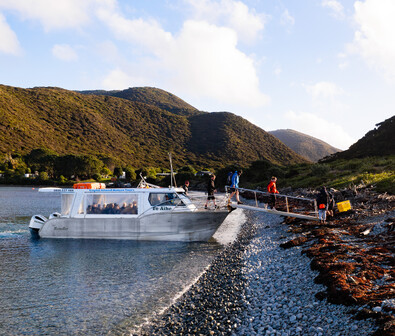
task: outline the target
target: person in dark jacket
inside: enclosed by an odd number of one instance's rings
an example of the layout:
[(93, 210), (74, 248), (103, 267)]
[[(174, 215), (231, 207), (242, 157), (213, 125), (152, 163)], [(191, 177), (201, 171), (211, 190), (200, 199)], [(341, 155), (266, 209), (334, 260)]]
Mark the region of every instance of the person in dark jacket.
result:
[(325, 223), (326, 221), (326, 214), (329, 202), (329, 196), (325, 186), (323, 186), (320, 190), (318, 195), (316, 199), (317, 204), (318, 208), (318, 212), (320, 223)]
[(188, 180), (186, 181), (185, 182), (183, 186), (184, 192), (185, 190), (185, 195), (188, 195), (189, 188), (189, 184), (190, 184)]
[(334, 193), (334, 189), (329, 189), (328, 192), (329, 199), (327, 215), (331, 217), (335, 216), (334, 215), (334, 210), (336, 201), (335, 200)]
[(205, 209), (207, 209), (208, 204), (210, 200), (212, 200), (215, 208), (217, 207), (215, 198), (214, 193), (215, 191), (216, 193), (215, 180), (216, 176), (215, 175), (211, 175), (207, 185), (207, 191), (208, 195), (207, 200), (205, 205)]

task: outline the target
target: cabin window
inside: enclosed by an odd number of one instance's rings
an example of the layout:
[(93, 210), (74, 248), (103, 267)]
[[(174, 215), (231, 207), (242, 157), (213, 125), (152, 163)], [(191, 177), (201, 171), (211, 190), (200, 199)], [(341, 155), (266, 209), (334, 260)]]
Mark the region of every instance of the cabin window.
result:
[(114, 215), (133, 215), (138, 214), (138, 194), (120, 194), (116, 195), (112, 194), (94, 194), (92, 195), (86, 195), (85, 206), (86, 214)]
[(70, 212), (74, 195), (75, 194), (62, 194), (61, 199), (61, 215), (66, 216), (70, 214)]
[(184, 206), (185, 204), (180, 200), (179, 196), (175, 193), (150, 193), (149, 197), (149, 201), (152, 206), (162, 205), (171, 206), (176, 206), (176, 205), (180, 206)]

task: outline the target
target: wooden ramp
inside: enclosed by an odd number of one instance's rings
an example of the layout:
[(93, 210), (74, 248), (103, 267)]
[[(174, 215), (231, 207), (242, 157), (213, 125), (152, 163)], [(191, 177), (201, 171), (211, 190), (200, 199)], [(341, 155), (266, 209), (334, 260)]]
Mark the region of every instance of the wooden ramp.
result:
[[(230, 207), (269, 213), (277, 215), (298, 218), (319, 221), (316, 200), (303, 197), (298, 197), (280, 194), (275, 194), (275, 202), (273, 203), (273, 194), (258, 190), (254, 190), (239, 188), (240, 195), (251, 200), (255, 200), (255, 204), (245, 204), (230, 203)], [(276, 209), (269, 208), (268, 204), (276, 204)], [(227, 194), (229, 188), (226, 186)]]

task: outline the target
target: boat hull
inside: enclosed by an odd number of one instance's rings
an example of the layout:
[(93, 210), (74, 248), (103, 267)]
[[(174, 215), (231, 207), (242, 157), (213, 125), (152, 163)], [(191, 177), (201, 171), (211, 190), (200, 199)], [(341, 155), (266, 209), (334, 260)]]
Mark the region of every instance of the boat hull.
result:
[(188, 242), (197, 241), (205, 241), (209, 240), (230, 212), (223, 210), (217, 210), (215, 211), (176, 212), (148, 214), (140, 218), (130, 218), (125, 217), (111, 218), (98, 217), (94, 218), (55, 218), (47, 220), (39, 231), (39, 236), (43, 238), (108, 239), (142, 240), (153, 241), (184, 241)]

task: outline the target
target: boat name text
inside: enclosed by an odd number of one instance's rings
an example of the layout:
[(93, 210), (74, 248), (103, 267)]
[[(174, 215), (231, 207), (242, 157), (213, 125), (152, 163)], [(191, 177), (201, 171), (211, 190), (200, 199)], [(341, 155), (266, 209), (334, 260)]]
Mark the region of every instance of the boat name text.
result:
[(172, 208), (170, 207), (163, 206), (159, 207), (153, 207), (154, 212), (155, 211), (168, 210), (172, 210)]

